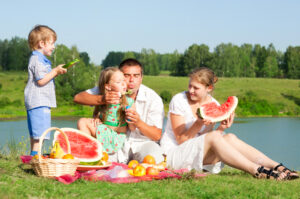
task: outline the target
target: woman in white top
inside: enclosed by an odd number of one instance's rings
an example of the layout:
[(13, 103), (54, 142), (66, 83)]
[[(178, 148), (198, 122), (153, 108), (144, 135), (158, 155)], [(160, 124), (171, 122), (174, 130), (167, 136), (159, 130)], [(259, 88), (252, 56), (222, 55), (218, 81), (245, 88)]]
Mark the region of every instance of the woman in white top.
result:
[(186, 168), (200, 170), (204, 169), (213, 173), (219, 173), (223, 166), (223, 162), (228, 165), (247, 172), (258, 178), (270, 178), (279, 180), (294, 179), (299, 177), (298, 173), (288, 169), (281, 164), (272, 160), (258, 150), (242, 141), (233, 134), (225, 134), (224, 130), (232, 125), (234, 118), (234, 113), (227, 119), (221, 122), (219, 126), (214, 130), (214, 123), (204, 119), (199, 118), (196, 113), (197, 109), (202, 105), (213, 101), (218, 103), (210, 94), (213, 90), (217, 79), (213, 71), (207, 68), (198, 68), (189, 74), (190, 78), (188, 90), (177, 94), (172, 99), (169, 107), (168, 120), (165, 132), (161, 140), (160, 144), (167, 156), (167, 165), (175, 169)]

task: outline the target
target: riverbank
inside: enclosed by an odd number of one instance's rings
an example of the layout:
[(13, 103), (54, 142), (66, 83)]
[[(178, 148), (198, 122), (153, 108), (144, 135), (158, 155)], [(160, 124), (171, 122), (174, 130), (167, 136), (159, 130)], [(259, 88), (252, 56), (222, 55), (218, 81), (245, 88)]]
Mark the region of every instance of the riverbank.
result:
[[(220, 103), (224, 103), (228, 96), (237, 95), (239, 99), (239, 104), (236, 110), (237, 117), (289, 117), (300, 117), (300, 80), (284, 79), (250, 78), (219, 78), (219, 80), (215, 87), (213, 95)], [(26, 118), (26, 111), (24, 107), (24, 90), (27, 79), (27, 72), (0, 72), (0, 119)], [(188, 89), (188, 77), (156, 76), (144, 76), (143, 83), (147, 86), (153, 89), (159, 94), (165, 91), (169, 93), (171, 96)], [(77, 105), (70, 101), (63, 101), (57, 100), (58, 107), (52, 110), (52, 117), (71, 117), (91, 117), (93, 111), (93, 107), (87, 106)], [(165, 114), (167, 114), (170, 99), (167, 99), (165, 103)], [(55, 92), (59, 94), (64, 92)]]

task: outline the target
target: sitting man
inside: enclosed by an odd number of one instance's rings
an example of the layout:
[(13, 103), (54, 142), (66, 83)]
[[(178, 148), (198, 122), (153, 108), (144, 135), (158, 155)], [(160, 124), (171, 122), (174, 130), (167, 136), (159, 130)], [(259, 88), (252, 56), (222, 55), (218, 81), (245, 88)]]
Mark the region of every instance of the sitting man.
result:
[[(127, 85), (127, 89), (131, 91), (129, 97), (135, 100), (136, 110), (130, 109), (126, 110), (126, 117), (130, 122), (136, 126), (136, 130), (127, 132), (128, 135), (122, 150), (110, 156), (109, 160), (123, 163), (127, 163), (129, 160), (134, 159), (142, 162), (144, 157), (147, 155), (152, 155), (155, 159), (157, 163), (163, 161), (162, 151), (160, 147), (157, 143), (160, 139), (162, 134), (163, 121), (164, 117), (164, 108), (162, 100), (156, 92), (142, 84), (143, 76), (143, 68), (141, 63), (134, 59), (125, 59), (119, 66), (119, 68), (124, 74)], [(99, 95), (99, 91), (98, 87), (94, 87), (94, 88), (81, 92), (74, 97), (74, 102), (79, 104), (88, 105), (115, 104), (119, 103), (120, 97), (118, 92), (109, 91), (106, 95)], [(78, 130), (87, 131), (95, 132), (97, 125), (97, 119), (89, 118), (81, 118), (78, 122)]]

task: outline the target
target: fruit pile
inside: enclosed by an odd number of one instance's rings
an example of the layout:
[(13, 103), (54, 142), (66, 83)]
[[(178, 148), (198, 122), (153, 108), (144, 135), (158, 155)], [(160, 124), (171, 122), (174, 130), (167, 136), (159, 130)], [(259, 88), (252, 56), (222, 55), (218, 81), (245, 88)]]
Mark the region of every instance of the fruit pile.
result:
[[(52, 158), (53, 159), (74, 159), (74, 156), (71, 154), (65, 154), (61, 147), (60, 146), (59, 142), (55, 142), (55, 143), (52, 149), (51, 150), (49, 157), (48, 155), (41, 155), (42, 159)], [(34, 154), (33, 159), (39, 159), (39, 156)]]
[(158, 164), (157, 165), (155, 159), (153, 156), (149, 155), (148, 155), (146, 156), (145, 156), (142, 163), (140, 163), (136, 160), (131, 160), (128, 164), (129, 169), (128, 172), (130, 175), (135, 176), (153, 175), (154, 176), (158, 175), (160, 171), (162, 171), (166, 169), (166, 155), (164, 155), (164, 161)]

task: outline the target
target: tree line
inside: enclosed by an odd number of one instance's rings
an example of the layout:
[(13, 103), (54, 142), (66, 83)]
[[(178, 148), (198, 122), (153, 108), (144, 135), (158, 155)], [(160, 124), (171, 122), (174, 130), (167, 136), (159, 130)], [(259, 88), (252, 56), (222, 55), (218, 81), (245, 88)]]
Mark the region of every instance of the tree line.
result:
[(226, 44), (223, 43), (219, 45), (211, 52), (208, 46), (204, 44), (199, 45), (195, 44), (191, 45), (182, 55), (176, 51), (172, 53), (160, 54), (151, 49), (142, 49), (141, 52), (109, 52), (105, 59), (104, 59), (101, 66), (105, 67), (118, 65), (124, 59), (129, 57), (138, 59), (144, 66), (146, 75), (158, 75), (163, 70), (168, 70), (172, 76), (187, 76), (192, 69), (204, 66), (213, 69), (219, 77), (252, 77), (275, 78), (283, 78), (300, 79), (300, 46), (289, 46), (284, 53), (276, 50), (272, 43), (267, 47), (259, 45), (244, 44), (240, 46), (234, 45), (230, 43)]
[[(186, 76), (192, 70), (197, 67), (205, 66), (214, 70), (219, 77), (255, 77), (282, 78), (300, 79), (300, 46), (289, 46), (285, 52), (277, 51), (272, 43), (267, 47), (257, 44), (253, 45), (249, 44), (244, 44), (239, 46), (229, 43), (226, 44), (222, 43), (211, 52), (208, 46), (204, 44), (193, 44), (183, 53), (176, 52), (161, 54), (156, 52), (152, 49), (142, 49), (141, 52), (117, 52), (113, 51), (109, 52), (101, 64), (104, 68), (110, 66), (117, 66), (123, 60), (127, 58), (137, 58), (144, 66), (144, 71), (146, 75), (159, 75), (161, 71), (169, 71), (172, 76)], [(26, 39), (15, 37), (10, 40), (0, 40), (0, 71), (16, 71), (20, 70), (27, 71), (28, 60), (31, 53)], [(88, 53), (84, 52), (79, 52), (76, 47), (69, 48), (61, 44), (57, 46), (55, 51), (50, 59), (54, 66), (61, 63), (65, 63), (79, 57), (82, 61), (80, 65), (91, 68), (96, 65), (91, 64)]]
[[(10, 40), (0, 40), (0, 71), (20, 71), (27, 70), (29, 58), (31, 53), (31, 51), (29, 48), (27, 40), (23, 38), (15, 37)], [(78, 53), (78, 49), (72, 49), (69, 51), (73, 51), (74, 55), (70, 56), (68, 51), (67, 53), (63, 52), (69, 50), (67, 46), (62, 45), (58, 45), (55, 50), (54, 53), (50, 59), (50, 60), (54, 61), (54, 65), (56, 64), (55, 61), (55, 55), (59, 61), (67, 61), (73, 57), (75, 56), (75, 50), (77, 54), (78, 54), (76, 58), (80, 58), (86, 66), (92, 65), (90, 63), (90, 59), (88, 53), (84, 52)], [(62, 63), (66, 63), (67, 62), (62, 62)], [(76, 47), (71, 47), (74, 48)]]

